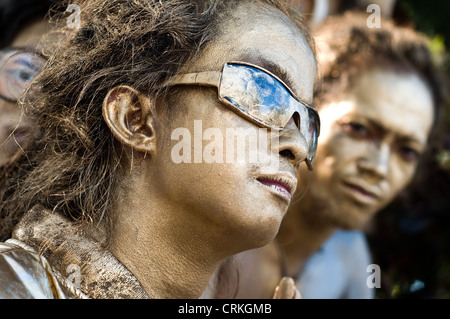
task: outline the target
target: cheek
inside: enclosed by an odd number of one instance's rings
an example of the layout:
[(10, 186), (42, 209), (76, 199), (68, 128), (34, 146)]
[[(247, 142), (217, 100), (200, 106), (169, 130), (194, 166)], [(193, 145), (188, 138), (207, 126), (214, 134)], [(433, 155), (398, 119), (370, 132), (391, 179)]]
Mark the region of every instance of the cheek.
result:
[(0, 109), (0, 147), (3, 142), (10, 134), (12, 129), (13, 129), (20, 123), (21, 119), (21, 113), (17, 106), (13, 104), (4, 102), (1, 106)]
[[(220, 125), (213, 111), (209, 119), (194, 111), (186, 112), (185, 116), (177, 116), (172, 118), (168, 125), (160, 125), (159, 130), (161, 139), (157, 139), (156, 166), (158, 166), (158, 176), (160, 191), (178, 201), (182, 195), (185, 201), (195, 201), (199, 194), (209, 194), (202, 201), (207, 202), (216, 200), (219, 195), (225, 198), (230, 198), (230, 191), (235, 191), (236, 187), (244, 185), (244, 179), (248, 174), (248, 166), (238, 161), (227, 163), (226, 127)], [(222, 123), (228, 123), (231, 119), (223, 118)], [(209, 136), (208, 132), (214, 132), (213, 136)], [(234, 118), (240, 119), (233, 113)]]
[(332, 174), (333, 172), (337, 173), (343, 170), (349, 170), (348, 166), (356, 165), (356, 161), (366, 150), (366, 143), (354, 139), (342, 133), (338, 132), (330, 135), (327, 139), (320, 140), (319, 142), (316, 159), (317, 159), (316, 164), (317, 170), (322, 174)]
[(394, 197), (407, 186), (411, 181), (416, 171), (417, 164), (409, 163), (405, 162), (398, 158), (394, 158), (391, 162), (390, 175), (391, 176), (390, 181), (392, 193)]

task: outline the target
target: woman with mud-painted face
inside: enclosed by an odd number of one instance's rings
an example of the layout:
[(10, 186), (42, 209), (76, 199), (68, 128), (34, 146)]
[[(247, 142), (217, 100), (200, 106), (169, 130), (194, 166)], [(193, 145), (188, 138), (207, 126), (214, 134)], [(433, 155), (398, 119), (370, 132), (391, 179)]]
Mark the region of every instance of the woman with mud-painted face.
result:
[[(289, 16), (275, 1), (121, 1), (91, 0), (81, 4), (81, 28), (70, 30), (36, 80), (41, 95), (31, 113), (43, 135), (22, 158), (8, 166), (2, 177), (2, 212), (14, 227), (11, 238), (1, 245), (0, 266), (11, 261), (36, 264), (37, 291), (31, 291), (12, 276), (0, 275), (0, 294), (11, 294), (15, 297), (26, 297), (35, 293), (43, 297), (140, 298), (196, 298), (201, 294), (215, 268), (228, 257), (241, 251), (265, 245), (275, 237), (296, 187), (299, 165), (311, 167), (319, 128), (319, 119), (312, 105), (316, 66), (312, 42), (302, 22)], [(231, 145), (226, 134), (231, 128), (239, 137), (241, 132), (257, 131), (259, 142), (279, 147), (258, 148), (256, 161), (234, 160), (220, 145)], [(264, 94), (267, 90), (277, 93), (277, 99), (289, 102), (282, 104)], [(18, 288), (12, 291), (4, 288), (14, 284)], [(225, 157), (223, 161), (218, 155), (221, 150)]]

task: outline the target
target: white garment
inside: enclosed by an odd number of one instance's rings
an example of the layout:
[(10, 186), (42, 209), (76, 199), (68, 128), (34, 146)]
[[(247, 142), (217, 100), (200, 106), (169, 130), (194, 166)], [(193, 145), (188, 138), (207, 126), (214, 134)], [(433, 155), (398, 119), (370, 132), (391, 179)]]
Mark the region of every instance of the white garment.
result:
[(299, 289), (304, 299), (336, 299), (340, 298), (359, 299), (371, 299), (375, 297), (375, 288), (369, 288), (367, 285), (367, 279), (372, 273), (367, 271), (367, 267), (371, 264), (371, 257), (367, 241), (364, 234), (360, 231), (349, 231), (337, 230), (324, 244), (321, 249), (312, 256), (307, 262), (297, 281)]

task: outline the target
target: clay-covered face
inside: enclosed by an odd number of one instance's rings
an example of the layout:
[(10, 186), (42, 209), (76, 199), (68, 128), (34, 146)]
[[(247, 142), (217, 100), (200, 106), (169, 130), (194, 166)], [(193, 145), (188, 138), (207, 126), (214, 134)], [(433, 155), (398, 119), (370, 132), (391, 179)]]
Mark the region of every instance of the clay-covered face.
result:
[[(258, 161), (227, 160), (226, 155), (229, 150), (226, 144), (234, 141), (227, 138), (227, 130), (232, 130), (242, 136), (252, 131), (259, 131), (259, 141), (269, 140), (270, 131), (260, 133), (258, 126), (239, 115), (228, 106), (218, 100), (216, 88), (186, 86), (177, 90), (178, 94), (170, 112), (166, 113), (164, 106), (156, 110), (161, 119), (155, 131), (165, 130), (164, 137), (158, 140), (156, 163), (159, 174), (158, 193), (172, 203), (184, 209), (188, 208), (194, 223), (208, 225), (203, 232), (212, 233), (229, 241), (239, 241), (239, 245), (253, 247), (267, 243), (274, 237), (290, 202), (290, 198), (295, 188), (297, 170), (307, 156), (308, 148), (293, 119), (291, 119), (279, 136), (279, 151), (258, 152)], [(312, 102), (316, 65), (314, 55), (304, 35), (278, 10), (257, 5), (244, 4), (223, 23), (220, 34), (193, 63), (187, 65), (183, 72), (220, 71), (225, 62), (242, 61), (260, 66), (275, 74), (288, 84), (298, 97), (308, 103)], [(174, 163), (172, 149), (182, 141), (191, 144), (191, 163)], [(223, 155), (217, 154), (217, 161), (208, 164), (208, 156), (218, 151), (208, 147), (215, 138), (223, 147)], [(171, 134), (179, 128), (189, 130), (191, 139), (177, 135), (174, 141)], [(204, 158), (194, 158), (200, 144)], [(246, 145), (245, 149), (248, 153), (253, 146)], [(276, 169), (270, 165), (277, 162)]]
[(321, 213), (326, 214), (337, 226), (349, 228), (358, 228), (363, 226), (373, 214), (390, 202), (411, 180), (415, 172), (419, 157), (427, 145), (427, 140), (433, 120), (433, 103), (430, 91), (419, 77), (412, 73), (398, 74), (389, 71), (375, 70), (363, 75), (356, 83), (353, 89), (342, 99), (324, 106), (320, 110), (322, 129), (315, 164), (315, 171), (312, 175), (308, 191), (313, 201), (321, 201), (323, 205)]
[[(31, 131), (31, 125), (23, 116), (22, 110), (17, 103), (8, 101), (0, 98), (0, 166), (19, 149), (19, 145), (23, 145), (30, 137)], [(11, 43), (11, 47), (18, 47), (23, 48), (27, 51), (31, 52), (35, 49), (43, 35), (48, 31), (49, 25), (47, 20), (39, 21), (33, 23), (18, 34), (15, 40)], [(25, 87), (27, 84), (37, 72), (37, 67), (42, 65), (41, 60), (35, 62), (35, 58), (31, 64), (30, 59), (23, 55), (10, 64), (8, 68), (5, 72), (10, 72), (9, 76), (16, 82), (15, 86)], [(8, 86), (2, 80), (0, 85)]]

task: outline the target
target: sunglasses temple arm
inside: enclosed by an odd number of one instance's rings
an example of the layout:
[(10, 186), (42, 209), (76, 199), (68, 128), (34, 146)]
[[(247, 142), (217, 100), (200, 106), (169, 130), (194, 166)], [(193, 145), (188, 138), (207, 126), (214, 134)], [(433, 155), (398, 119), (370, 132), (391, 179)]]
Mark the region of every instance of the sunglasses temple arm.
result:
[(306, 158), (308, 159), (305, 159), (305, 160), (308, 170), (313, 171), (314, 168), (312, 162), (311, 163), (310, 159)]
[(219, 87), (221, 79), (222, 72), (216, 71), (205, 71), (207, 72), (191, 73), (183, 74), (178, 76), (174, 79), (169, 81), (166, 85), (168, 86), (179, 85), (183, 85), (196, 84), (202, 86)]

